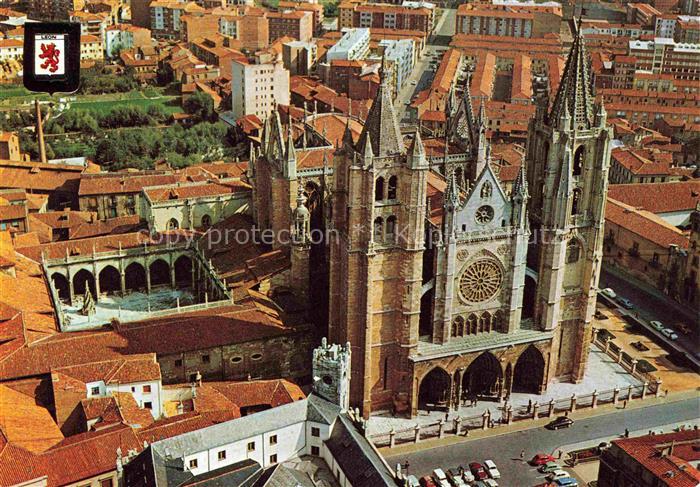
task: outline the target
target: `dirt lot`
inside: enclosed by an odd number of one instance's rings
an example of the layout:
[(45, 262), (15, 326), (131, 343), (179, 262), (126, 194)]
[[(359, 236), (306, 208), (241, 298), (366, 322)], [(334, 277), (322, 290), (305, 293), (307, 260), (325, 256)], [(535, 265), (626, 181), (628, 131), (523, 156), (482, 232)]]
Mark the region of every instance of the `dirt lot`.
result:
[[(658, 369), (651, 374), (658, 376), (663, 381), (662, 390), (679, 391), (697, 388), (700, 384), (700, 377), (692, 371), (675, 365), (666, 358), (667, 352), (655, 342), (643, 334), (631, 332), (626, 322), (614, 311), (604, 306), (598, 306), (599, 310), (609, 318), (603, 320), (593, 319), (593, 327), (606, 329), (615, 335), (614, 344), (621, 347), (623, 351), (638, 360), (644, 359)], [(640, 342), (650, 350), (640, 352), (631, 345), (636, 342)]]

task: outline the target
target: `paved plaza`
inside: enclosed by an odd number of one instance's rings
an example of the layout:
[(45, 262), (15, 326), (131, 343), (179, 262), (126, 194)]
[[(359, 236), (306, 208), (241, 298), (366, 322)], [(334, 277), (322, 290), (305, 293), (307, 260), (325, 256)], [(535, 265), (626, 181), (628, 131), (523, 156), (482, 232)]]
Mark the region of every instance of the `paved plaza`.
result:
[[(527, 406), (529, 402), (545, 405), (552, 399), (568, 399), (574, 394), (581, 396), (590, 394), (594, 391), (607, 391), (617, 387), (623, 390), (629, 387), (641, 385), (640, 381), (629, 374), (611, 358), (594, 346), (591, 350), (587, 369), (583, 381), (577, 384), (566, 382), (553, 381), (549, 384), (546, 392), (540, 395), (521, 393), (512, 393), (510, 403), (514, 409), (520, 406)], [(431, 424), (445, 418), (445, 411), (429, 411), (420, 410), (417, 418), (394, 417), (388, 412), (381, 413), (371, 416), (369, 420), (369, 429), (371, 434), (386, 434), (393, 428), (397, 431), (413, 428), (417, 424)], [(474, 407), (464, 406), (457, 411), (450, 412), (449, 418), (478, 416), (488, 409), (491, 413), (491, 417), (496, 420), (502, 416), (505, 403), (482, 400)]]

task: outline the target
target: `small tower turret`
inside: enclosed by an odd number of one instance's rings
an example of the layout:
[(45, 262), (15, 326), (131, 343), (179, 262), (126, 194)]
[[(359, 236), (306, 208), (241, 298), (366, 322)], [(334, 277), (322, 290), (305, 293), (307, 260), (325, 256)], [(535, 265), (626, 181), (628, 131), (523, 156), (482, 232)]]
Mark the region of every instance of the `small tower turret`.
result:
[(313, 382), (313, 392), (319, 396), (331, 402), (340, 406), (342, 411), (348, 411), (350, 402), (350, 374), (351, 360), (350, 342), (343, 346), (337, 344), (329, 345), (324, 336), (320, 347), (314, 349), (312, 366)]

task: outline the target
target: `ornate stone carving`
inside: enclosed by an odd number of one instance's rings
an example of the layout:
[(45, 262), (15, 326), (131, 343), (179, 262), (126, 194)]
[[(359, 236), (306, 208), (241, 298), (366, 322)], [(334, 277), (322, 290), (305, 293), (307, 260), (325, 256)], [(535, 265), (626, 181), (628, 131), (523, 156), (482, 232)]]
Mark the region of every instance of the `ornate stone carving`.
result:
[(464, 249), (462, 249), (458, 251), (457, 255), (457, 259), (461, 261), (462, 261), (466, 260), (469, 255), (469, 254), (468, 250)]
[(510, 252), (510, 245), (506, 244), (502, 244), (502, 245), (498, 247), (497, 252), (499, 255), (504, 256), (508, 255)]

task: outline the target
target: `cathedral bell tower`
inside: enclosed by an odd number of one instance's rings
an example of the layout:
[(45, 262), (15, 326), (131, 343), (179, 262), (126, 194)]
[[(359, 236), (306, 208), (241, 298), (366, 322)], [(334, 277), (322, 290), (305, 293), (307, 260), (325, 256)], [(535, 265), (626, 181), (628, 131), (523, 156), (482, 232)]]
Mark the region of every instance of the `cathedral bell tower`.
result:
[(534, 326), (554, 333), (553, 354), (558, 354), (549, 376), (567, 377), (575, 381), (582, 380), (589, 349), (592, 316), (595, 310), (596, 292), (600, 270), (604, 232), (604, 220), (610, 153), (611, 130), (606, 127), (606, 113), (602, 103), (596, 106), (589, 62), (579, 22), (573, 45), (568, 57), (558, 91), (550, 109), (547, 97), (540, 99), (536, 117), (530, 124), (527, 157), (527, 178), (531, 197), (528, 207), (531, 223), (532, 235), (528, 258), (529, 272), (536, 271), (537, 279), (534, 308)]
[(349, 342), (352, 349), (351, 405), (361, 408), (365, 418), (374, 410), (390, 408), (397, 393), (410, 393), (411, 383), (409, 355), (417, 345), (420, 310), (428, 164), (420, 135), (416, 132), (407, 151), (396, 117), (391, 96), (391, 89), (382, 69), (380, 86), (357, 143), (353, 144), (352, 137), (345, 136), (334, 157), (333, 209), (330, 248), (330, 277), (329, 340), (336, 343)]

